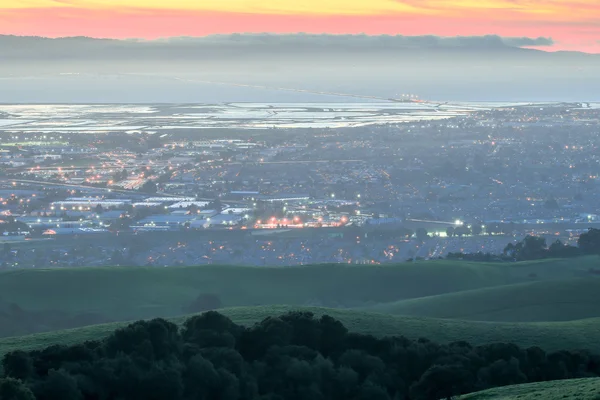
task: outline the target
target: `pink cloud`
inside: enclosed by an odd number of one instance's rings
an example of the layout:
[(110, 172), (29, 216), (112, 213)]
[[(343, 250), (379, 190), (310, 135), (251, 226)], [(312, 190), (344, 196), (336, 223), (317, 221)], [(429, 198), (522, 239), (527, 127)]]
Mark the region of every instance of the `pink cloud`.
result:
[(369, 34), (436, 35), (444, 36), (496, 34), (506, 36), (552, 37), (557, 44), (552, 50), (574, 50), (600, 53), (600, 45), (597, 41), (600, 36), (600, 26), (593, 22), (547, 22), (518, 19), (509, 11), (498, 10), (492, 17), (489, 13), (471, 14), (460, 17), (406, 16), (322, 16), (264, 15), (233, 13), (178, 11), (162, 11), (122, 9), (115, 11), (95, 11), (69, 8), (55, 9), (0, 10), (0, 34), (33, 35), (54, 37), (67, 36), (78, 36), (151, 39), (175, 36), (202, 36), (212, 34), (224, 34), (236, 32), (307, 33), (352, 34), (362, 33)]

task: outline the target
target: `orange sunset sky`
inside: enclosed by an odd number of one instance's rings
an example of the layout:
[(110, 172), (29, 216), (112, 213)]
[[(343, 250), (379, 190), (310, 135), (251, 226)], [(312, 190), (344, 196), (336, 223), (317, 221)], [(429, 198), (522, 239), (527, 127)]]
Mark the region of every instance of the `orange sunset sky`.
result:
[(600, 53), (600, 0), (281, 0), (0, 0), (0, 34), (33, 35), (53, 37), (70, 36), (83, 36), (113, 38), (142, 38), (151, 39), (175, 36), (198, 36), (242, 32), (359, 34), (439, 35), (443, 36), (496, 34), (504, 36), (552, 37), (556, 43), (549, 50), (573, 50)]

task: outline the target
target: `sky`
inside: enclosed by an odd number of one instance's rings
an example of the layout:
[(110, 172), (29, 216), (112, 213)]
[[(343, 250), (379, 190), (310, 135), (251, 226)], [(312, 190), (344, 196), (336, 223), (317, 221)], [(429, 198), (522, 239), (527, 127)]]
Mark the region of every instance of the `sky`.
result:
[(137, 38), (152, 39), (181, 36), (201, 36), (232, 33), (294, 33), (363, 34), (465, 36), (493, 34), (514, 37), (552, 37), (554, 45), (543, 50), (568, 50), (600, 53), (600, 1), (596, 0), (274, 0), (0, 0), (0, 34), (55, 37), (80, 36), (107, 38)]

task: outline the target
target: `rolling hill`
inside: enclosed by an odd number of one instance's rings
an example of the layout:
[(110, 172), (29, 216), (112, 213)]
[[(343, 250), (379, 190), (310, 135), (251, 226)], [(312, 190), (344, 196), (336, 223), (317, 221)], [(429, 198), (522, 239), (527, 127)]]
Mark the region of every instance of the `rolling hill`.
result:
[(596, 400), (600, 399), (600, 378), (587, 378), (583, 379), (574, 379), (516, 385), (497, 388), (461, 396), (459, 400), (555, 400), (569, 399), (586, 400)]
[[(159, 317), (170, 317), (214, 308), (269, 305), (318, 306), (336, 308), (353, 308), (374, 306), (380, 303), (393, 303), (401, 300), (527, 282), (534, 277), (539, 280), (565, 279), (584, 274), (596, 263), (596, 258), (582, 258), (575, 260), (543, 260), (521, 263), (473, 263), (443, 260), (380, 266), (362, 265), (317, 265), (297, 267), (258, 267), (212, 266), (162, 268), (154, 267), (121, 267), (19, 270), (0, 272), (0, 337), (13, 336), (86, 326), (101, 323)], [(214, 301), (208, 306), (190, 307), (199, 297), (209, 295)]]
[(587, 318), (600, 317), (600, 279), (595, 278), (543, 281), (494, 287), (444, 294), (377, 305), (371, 308), (372, 311), (401, 315), (483, 321), (528, 322), (577, 320)]
[(302, 305), (313, 302), (325, 305), (353, 306), (368, 302), (387, 302), (529, 281), (532, 273), (543, 279), (572, 277), (577, 270), (588, 267), (587, 259), (583, 258), (578, 264), (582, 268), (574, 268), (572, 260), (545, 260), (513, 264), (491, 263), (471, 263), (456, 261), (435, 261), (377, 266), (365, 265), (317, 265), (297, 267), (258, 267), (212, 266), (159, 268), (155, 267), (105, 267), (19, 270), (0, 273), (0, 295), (3, 301), (14, 303), (25, 309), (41, 310), (50, 309), (74, 312), (99, 312), (118, 318), (140, 318), (181, 313), (181, 308), (202, 293), (212, 293), (219, 296), (224, 307), (278, 304)]
[(311, 303), (350, 306), (370, 301), (382, 302), (499, 285), (512, 281), (511, 277), (494, 266), (441, 263), (388, 266), (359, 266), (327, 265), (299, 267), (249, 267), (215, 266), (158, 268), (130, 267), (30, 270), (0, 273), (0, 295), (5, 302), (12, 302), (27, 310), (60, 310), (75, 313), (101, 313), (111, 318), (124, 320), (182, 314), (182, 308), (204, 292), (218, 295), (224, 307), (278, 304), (306, 305)]
[[(331, 309), (315, 307), (275, 306), (243, 307), (218, 310), (236, 323), (248, 326), (270, 316), (276, 316), (291, 311), (309, 311), (317, 315), (327, 314), (341, 321), (351, 331), (379, 336), (402, 335), (412, 339), (424, 338), (443, 343), (464, 340), (476, 345), (498, 342), (511, 342), (524, 347), (539, 346), (548, 351), (554, 351), (564, 349), (589, 349), (600, 352), (600, 318), (577, 321), (548, 323), (500, 323), (445, 320), (427, 318), (405, 317), (351, 310)], [(0, 356), (15, 349), (28, 350), (38, 349), (57, 344), (71, 344), (103, 338), (127, 322), (95, 325), (81, 328), (0, 339)], [(191, 316), (172, 317), (173, 322), (180, 324)]]

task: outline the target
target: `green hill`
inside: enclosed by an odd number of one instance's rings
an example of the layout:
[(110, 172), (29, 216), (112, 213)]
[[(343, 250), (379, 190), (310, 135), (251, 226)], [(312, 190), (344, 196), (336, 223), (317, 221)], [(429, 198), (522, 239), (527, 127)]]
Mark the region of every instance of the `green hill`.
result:
[[(561, 279), (584, 273), (596, 262), (596, 257), (573, 260), (543, 260), (521, 263), (473, 263), (443, 260), (380, 266), (364, 265), (321, 265), (290, 267), (245, 267), (223, 266), (173, 267), (121, 267), (19, 270), (0, 272), (0, 337), (12, 336), (78, 327), (114, 321), (125, 321), (145, 318), (174, 316), (214, 308), (283, 304), (287, 305), (344, 308), (368, 307), (380, 303), (391, 303), (401, 300), (531, 281), (533, 276), (540, 280)], [(191, 306), (200, 295), (209, 295), (211, 303)]]
[[(386, 302), (527, 281), (531, 273), (542, 274), (541, 279), (563, 278), (574, 274), (573, 260), (546, 260), (512, 264), (490, 263), (471, 263), (439, 260), (435, 261), (380, 266), (360, 265), (321, 265), (294, 267), (245, 267), (223, 266), (175, 267), (101, 267), (69, 269), (45, 269), (19, 270), (0, 273), (0, 296), (3, 301), (14, 303), (25, 309), (41, 310), (48, 309), (75, 312), (100, 312), (115, 318), (138, 318), (181, 313), (181, 308), (202, 293), (210, 292), (220, 296), (224, 307), (278, 304), (301, 305), (316, 301), (322, 305), (354, 305), (366, 302)], [(579, 263), (587, 265), (586, 258)]]
[[(327, 314), (343, 322), (350, 331), (380, 336), (401, 335), (414, 339), (423, 337), (442, 343), (464, 340), (476, 345), (498, 342), (511, 342), (524, 347), (539, 346), (549, 351), (565, 349), (590, 349), (600, 352), (600, 318), (568, 322), (544, 323), (500, 323), (465, 321), (443, 320), (426, 318), (404, 317), (350, 310), (287, 306), (266, 306), (262, 307), (243, 307), (218, 310), (236, 323), (248, 326), (269, 316), (280, 315), (293, 310), (310, 311), (317, 315)], [(101, 338), (127, 323), (112, 323), (90, 326), (81, 328), (0, 339), (0, 355), (15, 349), (29, 350), (41, 348), (55, 344), (71, 344)], [(190, 316), (183, 316), (170, 319), (177, 323), (181, 323)]]
[[(164, 268), (131, 267), (19, 270), (0, 273), (0, 337), (65, 329), (114, 321), (123, 321), (160, 316), (169, 317), (210, 308), (282, 304), (295, 305), (311, 305), (331, 307), (356, 307), (371, 303), (384, 302), (498, 285), (521, 280), (521, 268), (508, 269), (498, 265), (438, 261), (413, 264), (409, 263), (387, 266), (320, 265), (297, 267), (245, 267), (223, 266), (175, 267)], [(217, 303), (206, 307), (188, 308), (200, 294), (212, 294)]]
[(460, 400), (564, 400), (600, 400), (600, 378), (587, 378), (585, 379), (576, 379), (516, 385), (492, 389), (462, 396), (461, 395)]
[(438, 318), (485, 321), (527, 322), (546, 321), (565, 321), (596, 317), (600, 317), (600, 278), (580, 279), (545, 281), (501, 286), (439, 295), (407, 300), (374, 306), (370, 310), (398, 315), (407, 315)]
[(216, 266), (153, 268), (137, 267), (88, 268), (14, 271), (0, 274), (0, 294), (5, 302), (13, 302), (25, 309), (49, 309), (81, 313), (85, 312), (102, 313), (116, 319), (144, 318), (159, 315), (176, 315), (182, 313), (182, 308), (202, 293), (218, 294), (224, 307), (278, 304), (290, 304), (301, 305), (314, 302), (332, 305), (336, 303), (350, 305), (370, 301), (388, 301), (504, 284), (509, 278), (493, 267), (438, 263), (429, 263), (420, 265), (376, 266), (355, 266), (329, 265), (298, 267), (248, 267)]

